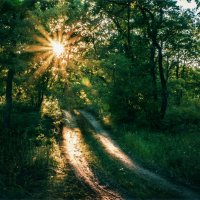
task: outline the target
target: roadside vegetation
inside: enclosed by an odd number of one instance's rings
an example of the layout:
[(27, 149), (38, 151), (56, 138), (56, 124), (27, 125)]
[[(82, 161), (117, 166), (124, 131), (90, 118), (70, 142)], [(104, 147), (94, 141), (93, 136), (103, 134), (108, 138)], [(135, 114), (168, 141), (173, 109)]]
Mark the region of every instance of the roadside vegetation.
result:
[(13, 116), (12, 127), (14, 128), (7, 131), (1, 129), (0, 144), (0, 199), (54, 199), (61, 198), (78, 199), (87, 197), (89, 199), (93, 199), (94, 195), (93, 191), (76, 177), (74, 170), (69, 165), (69, 164), (63, 155), (63, 152), (60, 145), (61, 141), (62, 115), (58, 102), (54, 99), (50, 98), (51, 99), (45, 99), (41, 107), (40, 113), (36, 110), (25, 107), (17, 107), (22, 111), (18, 113), (13, 112)]
[(200, 156), (199, 147), (200, 140), (199, 139), (199, 133), (182, 133), (174, 135), (175, 134), (155, 132), (142, 130), (131, 130), (126, 128), (122, 129), (118, 132), (118, 140), (121, 145), (124, 149), (132, 158), (137, 160), (145, 166), (149, 168), (156, 173), (158, 173), (173, 180), (192, 187), (198, 190), (199, 186), (199, 178), (200, 176), (199, 171), (200, 163), (198, 157)]
[[(53, 169), (57, 168), (57, 162), (54, 157), (59, 158), (59, 148), (54, 136), (56, 136), (54, 132), (56, 129), (52, 122), (54, 121), (53, 116), (48, 113), (47, 111), (40, 113), (32, 109), (27, 110), (27, 107), (20, 107), (20, 113), (16, 112), (12, 112), (12, 129), (6, 130), (1, 129), (1, 137), (0, 141), (1, 145), (0, 154), (0, 181), (1, 185), (0, 190), (0, 198), (4, 199), (5, 198), (12, 199), (30, 197), (40, 198), (40, 195), (44, 195), (43, 192), (45, 193), (49, 192), (45, 190), (47, 190), (50, 178), (53, 173)], [(53, 156), (57, 151), (58, 155)], [(41, 114), (46, 116), (42, 117)]]

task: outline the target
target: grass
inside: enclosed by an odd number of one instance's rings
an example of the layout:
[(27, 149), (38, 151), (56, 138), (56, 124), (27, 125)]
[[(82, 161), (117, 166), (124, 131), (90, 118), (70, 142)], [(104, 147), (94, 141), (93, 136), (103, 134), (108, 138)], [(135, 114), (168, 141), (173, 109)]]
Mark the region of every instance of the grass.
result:
[(141, 130), (133, 131), (122, 129), (118, 130), (117, 137), (118, 140), (125, 150), (131, 157), (138, 160), (143, 163), (143, 165), (147, 166), (153, 170), (158, 171), (162, 174), (176, 181), (180, 182), (184, 184), (189, 185), (195, 188), (199, 188), (200, 178), (200, 159), (200, 150), (199, 152), (200, 140), (199, 133), (192, 133), (188, 134), (186, 133), (178, 134), (156, 133), (158, 132), (143, 131)]
[(129, 156), (136, 160), (146, 167), (156, 172), (160, 173), (173, 181), (192, 187), (198, 191), (200, 188), (200, 153), (199, 149), (200, 143), (199, 120), (198, 122), (199, 113), (198, 112), (199, 104), (194, 104), (196, 105), (187, 106), (175, 109), (176, 108), (171, 108), (167, 114), (164, 126), (166, 130), (162, 132), (147, 130), (138, 129), (133, 125), (127, 125), (113, 126), (105, 124), (104, 120), (101, 120), (105, 127), (109, 129), (110, 132), (113, 132), (112, 136), (117, 140), (120, 145)]

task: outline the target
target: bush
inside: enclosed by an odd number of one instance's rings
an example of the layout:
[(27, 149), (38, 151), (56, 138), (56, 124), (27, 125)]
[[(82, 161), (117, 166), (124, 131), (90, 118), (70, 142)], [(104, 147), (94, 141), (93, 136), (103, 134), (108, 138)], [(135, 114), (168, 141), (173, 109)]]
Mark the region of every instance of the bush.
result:
[(60, 130), (62, 123), (62, 113), (60, 108), (59, 103), (57, 99), (49, 98), (45, 98), (42, 104), (41, 109), (41, 116), (43, 120), (42, 122), (44, 129), (51, 130), (51, 132), (58, 133)]
[[(60, 118), (61, 113), (58, 109), (58, 104), (53, 103), (52, 104), (53, 100), (45, 104), (48, 104), (48, 108), (43, 105), (46, 108), (43, 111), (43, 118), (41, 118), (39, 113), (35, 112), (26, 113), (13, 113), (12, 118), (12, 129), (8, 130), (3, 130), (0, 126), (0, 195), (0, 199), (22, 199), (30, 197), (30, 195), (34, 194), (39, 195), (44, 195), (44, 190), (47, 190), (46, 185), (48, 184), (49, 178), (54, 172), (50, 170), (55, 168), (56, 164), (55, 157), (53, 154), (55, 154), (55, 147), (57, 144), (53, 132), (50, 128), (56, 126), (58, 122), (56, 120)], [(51, 117), (53, 120), (48, 126), (44, 127), (43, 123), (47, 124), (46, 119), (47, 117)], [(33, 197), (33, 199), (39, 199), (34, 197)]]
[(179, 107), (174, 107), (170, 108), (166, 114), (165, 120), (163, 122), (163, 128), (169, 130), (173, 132), (180, 132), (189, 131), (196, 132), (200, 130), (200, 113), (198, 107), (194, 105), (189, 105), (191, 106)]

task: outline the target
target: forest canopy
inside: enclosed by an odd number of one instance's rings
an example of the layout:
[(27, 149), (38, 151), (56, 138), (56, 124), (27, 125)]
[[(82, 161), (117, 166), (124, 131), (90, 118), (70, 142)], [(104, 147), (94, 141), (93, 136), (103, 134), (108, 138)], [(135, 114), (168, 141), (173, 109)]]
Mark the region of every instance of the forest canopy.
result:
[[(167, 126), (173, 126), (172, 117), (175, 122), (179, 118), (178, 113), (183, 116), (187, 109), (195, 109), (199, 104), (199, 2), (196, 0), (196, 8), (191, 9), (182, 9), (175, 0), (165, 1), (136, 1), (132, 0), (123, 1), (119, 0), (89, 1), (65, 1), (59, 0), (55, 1), (3, 0), (1, 4), (1, 41), (0, 45), (1, 51), (0, 57), (1, 67), (1, 104), (4, 108), (4, 126), (9, 128), (12, 109), (17, 105), (24, 105), (39, 109), (45, 97), (54, 96), (62, 101), (68, 108), (81, 107), (87, 107), (110, 118), (113, 123), (119, 122), (132, 123), (148, 126), (156, 126), (163, 123)], [(197, 116), (190, 116), (186, 121), (198, 117), (198, 113), (193, 114)]]

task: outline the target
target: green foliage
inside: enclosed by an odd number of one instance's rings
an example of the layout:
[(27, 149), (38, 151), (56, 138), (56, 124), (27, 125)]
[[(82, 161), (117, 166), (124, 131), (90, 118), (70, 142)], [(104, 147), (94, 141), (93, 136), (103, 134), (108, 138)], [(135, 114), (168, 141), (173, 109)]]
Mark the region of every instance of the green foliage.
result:
[[(196, 45), (198, 28), (195, 25), (195, 16), (190, 12), (178, 10), (173, 1), (160, 3), (144, 1), (143, 5), (148, 11), (145, 19), (138, 5), (130, 4), (130, 18), (128, 19), (125, 11), (122, 9), (123, 5), (108, 1), (108, 4), (104, 5), (99, 0), (93, 5), (94, 2), (75, 0), (70, 2), (52, 1), (39, 1), (30, 9), (26, 1), (5, 1), (11, 5), (24, 8), (16, 19), (11, 10), (6, 10), (2, 16), (2, 23), (6, 19), (10, 19), (8, 30), (6, 25), (1, 27), (0, 32), (6, 37), (1, 43), (1, 48), (2, 68), (14, 68), (17, 72), (15, 76), (13, 93), (15, 108), (19, 110), (20, 104), (24, 104), (26, 108), (35, 108), (39, 109), (45, 97), (53, 95), (63, 104), (61, 105), (69, 108), (86, 106), (95, 109), (95, 112), (101, 115), (109, 115), (114, 123), (134, 123), (139, 126), (148, 126), (155, 127), (160, 122), (159, 113), (162, 94), (162, 90), (158, 66), (158, 57), (156, 48), (154, 59), (150, 59), (150, 50), (153, 45), (147, 30), (148, 22), (151, 26), (151, 17), (154, 16), (154, 21), (156, 27), (148, 27), (152, 30), (156, 28), (154, 34), (157, 35), (157, 42), (160, 43), (162, 37), (163, 49), (163, 68), (166, 75), (167, 85), (169, 93), (169, 109), (175, 105), (182, 104), (182, 99), (187, 96), (188, 100), (192, 98), (197, 98), (199, 92), (198, 69), (192, 69), (192, 65), (198, 61), (195, 52), (199, 49)], [(34, 42), (32, 38), (36, 30), (31, 29), (31, 24), (35, 24), (35, 18), (30, 16), (37, 15), (38, 19), (45, 29), (50, 31), (48, 25), (49, 21), (54, 20), (55, 23), (62, 16), (66, 16), (66, 11), (68, 16), (64, 20), (64, 24), (71, 25), (79, 19), (87, 27), (81, 32), (83, 42), (88, 45), (86, 50), (80, 52), (81, 59), (74, 63), (70, 62), (67, 71), (69, 75), (67, 80), (59, 80), (61, 76), (57, 77), (48, 72), (32, 81), (32, 76), (34, 72), (39, 66), (25, 54), (17, 54), (14, 50), (13, 54), (8, 53), (9, 47), (12, 41), (15, 48), (21, 48), (23, 44)], [(153, 80), (151, 68), (152, 61), (155, 62), (155, 82), (156, 86), (153, 85)], [(68, 82), (68, 98), (64, 97), (64, 85), (66, 81)], [(161, 26), (159, 23), (159, 9), (163, 9), (164, 13)], [(1, 93), (5, 93), (5, 86), (0, 88)], [(155, 92), (158, 98), (155, 100), (153, 94)], [(87, 78), (88, 85), (82, 81)], [(28, 35), (24, 35), (27, 30)], [(2, 79), (6, 78), (2, 74)], [(26, 31), (23, 31), (25, 26)], [(23, 2), (19, 4), (16, 2)]]
[(0, 156), (0, 173), (1, 179), (0, 198), (24, 198), (30, 196), (31, 190), (37, 189), (37, 186), (32, 187), (34, 182), (40, 180), (47, 181), (48, 175), (48, 166), (52, 164), (54, 159), (50, 158), (50, 153), (52, 146), (51, 142), (47, 144), (45, 140), (41, 141), (40, 145), (36, 145), (37, 138), (35, 138), (38, 133), (37, 130), (38, 123), (34, 124), (34, 121), (37, 121), (38, 115), (34, 113), (30, 114), (30, 115), (26, 113), (26, 115), (15, 115), (15, 122), (17, 126), (15, 126), (16, 130), (12, 130), (8, 131), (1, 130), (0, 141), (1, 145)]
[(60, 152), (58, 145), (54, 136), (58, 135), (60, 132), (61, 112), (57, 101), (51, 98), (45, 100), (42, 106), (41, 113), (41, 118), (39, 113), (35, 112), (28, 112), (28, 110), (21, 109), (21, 114), (17, 113), (13, 113), (12, 127), (16, 128), (5, 131), (7, 130), (0, 130), (0, 143), (1, 147), (0, 152), (0, 178), (0, 198), (7, 198), (11, 199), (22, 198), (28, 198), (32, 197), (39, 198), (41, 194), (44, 196), (50, 177), (54, 174), (53, 169), (58, 167), (62, 164), (58, 154)]
[(62, 113), (61, 112), (59, 105), (59, 103), (57, 99), (53, 99), (52, 97), (48, 98), (45, 98), (43, 101), (41, 108), (41, 113), (42, 117), (48, 117), (53, 119), (53, 121), (59, 121), (61, 118)]
[(200, 105), (198, 101), (198, 104), (191, 103), (190, 105), (186, 105), (181, 107), (171, 107), (167, 112), (165, 120), (164, 120), (162, 129), (165, 130), (169, 130), (172, 132), (177, 133), (189, 131), (194, 132), (199, 132), (200, 130)]
[[(198, 87), (199, 82), (197, 79), (198, 73), (198, 69), (193, 67), (199, 62), (195, 52), (198, 52), (197, 43), (197, 37), (196, 32), (198, 28), (195, 25), (196, 16), (191, 12), (179, 10), (174, 1), (162, 2), (153, 1), (151, 5), (145, 0), (141, 6), (139, 2), (137, 6), (130, 5), (130, 15), (126, 15), (123, 11), (123, 5), (128, 10), (128, 4), (120, 4), (110, 1), (105, 5), (98, 1), (99, 6), (113, 21), (107, 27), (116, 27), (107, 43), (103, 42), (99, 43), (95, 41), (95, 49), (98, 53), (99, 58), (103, 61), (99, 67), (103, 70), (108, 83), (106, 87), (97, 83), (97, 91), (104, 90), (104, 95), (99, 95), (101, 100), (91, 100), (97, 109), (100, 109), (99, 105), (107, 104), (107, 109), (101, 108), (104, 113), (110, 112), (113, 122), (117, 123), (134, 123), (138, 126), (148, 126), (159, 129), (162, 125), (159, 113), (161, 109), (160, 106), (162, 99), (163, 91), (162, 87), (163, 83), (160, 78), (162, 73), (158, 67), (158, 60), (157, 51), (156, 49), (152, 59), (151, 50), (157, 39), (158, 44), (162, 45), (163, 56), (162, 65), (164, 73), (163, 76), (166, 81), (166, 99), (169, 99), (168, 108), (171, 109), (174, 105), (179, 106), (184, 103), (185, 97), (189, 101), (198, 97), (199, 92)], [(163, 14), (161, 17), (158, 11), (162, 10)], [(152, 63), (154, 63), (154, 72), (152, 72)], [(140, 10), (140, 6), (145, 9)], [(191, 60), (190, 65), (187, 61)]]
[(46, 131), (45, 130), (50, 130), (49, 134), (52, 136), (52, 131), (54, 135), (56, 135), (60, 134), (62, 126), (62, 114), (60, 109), (58, 100), (50, 97), (51, 98), (45, 98), (42, 104), (41, 109), (41, 115), (43, 119), (42, 122), (42, 127), (43, 127), (45, 132), (46, 132), (45, 134), (46, 136), (48, 132)]

